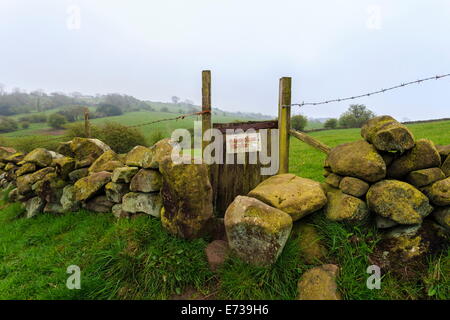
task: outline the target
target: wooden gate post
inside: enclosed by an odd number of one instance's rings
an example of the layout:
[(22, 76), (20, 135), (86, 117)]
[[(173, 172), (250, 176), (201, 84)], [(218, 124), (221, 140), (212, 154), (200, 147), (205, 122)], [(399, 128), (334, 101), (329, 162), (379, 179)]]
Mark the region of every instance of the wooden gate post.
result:
[(84, 113), (85, 129), (85, 134), (86, 138), (90, 138), (91, 136), (89, 120), (89, 109), (85, 107), (84, 109)]
[(201, 156), (203, 160), (203, 152), (206, 147), (209, 143), (203, 140), (204, 135), (207, 130), (212, 128), (211, 113), (211, 71), (205, 69), (202, 73), (202, 112), (204, 112), (202, 115), (202, 154)]
[(279, 169), (278, 174), (289, 173), (289, 147), (290, 129), (291, 107), (291, 77), (284, 77), (280, 79), (279, 88), (279, 107), (278, 114), (279, 142)]

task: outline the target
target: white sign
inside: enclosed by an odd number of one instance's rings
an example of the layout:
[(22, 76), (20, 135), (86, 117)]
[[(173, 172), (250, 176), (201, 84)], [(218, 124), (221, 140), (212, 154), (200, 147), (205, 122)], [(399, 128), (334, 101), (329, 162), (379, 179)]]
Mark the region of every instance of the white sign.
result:
[(252, 152), (256, 152), (261, 151), (261, 138), (260, 133), (250, 133), (230, 134), (226, 135), (226, 152), (230, 154), (243, 153)]

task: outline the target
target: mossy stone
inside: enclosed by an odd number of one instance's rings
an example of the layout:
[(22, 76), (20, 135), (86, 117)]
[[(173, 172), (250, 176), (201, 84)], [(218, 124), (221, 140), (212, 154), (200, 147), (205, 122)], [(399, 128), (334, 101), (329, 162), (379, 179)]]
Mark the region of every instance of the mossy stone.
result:
[(366, 203), (360, 199), (344, 193), (339, 190), (333, 191), (327, 193), (328, 202), (324, 209), (325, 215), (328, 219), (332, 221), (352, 223), (361, 223), (366, 221), (369, 213)]
[(434, 204), (438, 206), (449, 206), (450, 204), (450, 177), (443, 180), (438, 181), (432, 184), (427, 194), (430, 199), (430, 201)]
[(38, 148), (36, 149), (35, 149), (29, 153), (24, 157), (23, 161), (33, 163), (40, 167), (46, 167), (51, 165), (53, 160), (52, 154), (47, 150), (43, 148)]
[(98, 172), (83, 178), (79, 180), (74, 184), (75, 188), (76, 200), (81, 201), (86, 200), (92, 197), (98, 193), (111, 179), (111, 172), (101, 171), (103, 172)]
[(369, 184), (362, 180), (357, 178), (351, 177), (344, 177), (340, 182), (339, 187), (343, 193), (351, 195), (358, 198), (364, 196), (367, 192), (369, 188)]
[(445, 178), (445, 176), (443, 172), (440, 168), (428, 168), (430, 169), (426, 169), (418, 170), (410, 172), (406, 178), (406, 181), (415, 186), (416, 187), (422, 187), (433, 183), (439, 180), (441, 180)]
[(305, 272), (301, 277), (298, 283), (298, 300), (341, 300), (342, 298), (338, 290), (338, 287), (336, 281), (339, 271), (339, 267), (336, 265), (327, 264), (313, 268)]

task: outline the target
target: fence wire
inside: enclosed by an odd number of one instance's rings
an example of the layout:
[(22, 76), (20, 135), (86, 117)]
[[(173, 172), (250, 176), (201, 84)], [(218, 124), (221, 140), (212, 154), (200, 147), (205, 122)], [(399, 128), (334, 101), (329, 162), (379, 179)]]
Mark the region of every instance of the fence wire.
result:
[(438, 80), (450, 76), (450, 72), (449, 74), (438, 75), (431, 77), (421, 79), (408, 82), (402, 83), (398, 85), (383, 89), (363, 94), (359, 94), (359, 95), (342, 98), (337, 98), (329, 100), (318, 102), (304, 102), (291, 104), (283, 107), (298, 106), (298, 107), (307, 106), (314, 106), (327, 104), (331, 103), (347, 101), (365, 97), (370, 97), (370, 96), (379, 94), (411, 85), (415, 84), (419, 84), (426, 81), (434, 80)]

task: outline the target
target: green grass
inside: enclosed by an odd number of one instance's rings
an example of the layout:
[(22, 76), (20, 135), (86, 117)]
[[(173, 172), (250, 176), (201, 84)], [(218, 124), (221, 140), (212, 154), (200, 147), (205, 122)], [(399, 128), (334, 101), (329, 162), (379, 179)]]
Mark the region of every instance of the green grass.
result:
[[(171, 236), (164, 231), (159, 221), (150, 217), (141, 217), (129, 220), (117, 220), (107, 214), (96, 214), (83, 211), (59, 216), (44, 214), (32, 219), (22, 219), (23, 208), (17, 204), (7, 206), (1, 202), (0, 219), (0, 299), (165, 299), (188, 288), (194, 288), (204, 294), (213, 294), (220, 299), (295, 299), (297, 292), (297, 282), (302, 273), (313, 266), (305, 263), (299, 254), (297, 238), (291, 237), (277, 262), (269, 267), (253, 267), (231, 256), (215, 276), (208, 269), (204, 250), (208, 239), (185, 241)], [(435, 257), (430, 257), (429, 269), (419, 280), (401, 281), (389, 274), (383, 276), (380, 290), (370, 290), (366, 288), (368, 257), (381, 237), (375, 228), (355, 227), (326, 221), (321, 211), (306, 219), (317, 226), (329, 253), (324, 263), (337, 263), (341, 268), (338, 284), (343, 297), (349, 299), (450, 299), (450, 250)], [(290, 171), (298, 175), (322, 181), (323, 154), (294, 139), (291, 142)], [(416, 138), (428, 138), (439, 144), (450, 144), (450, 121), (409, 125)], [(358, 129), (313, 132), (313, 135), (324, 143), (333, 146), (360, 138)], [(68, 290), (65, 285), (68, 275), (65, 269), (70, 265), (79, 265), (82, 273), (81, 290)], [(359, 241), (349, 241), (356, 237)]]

